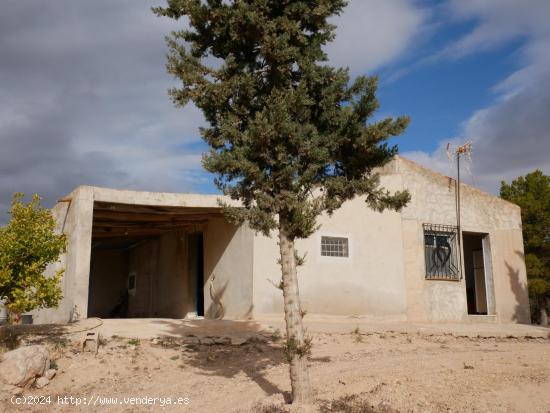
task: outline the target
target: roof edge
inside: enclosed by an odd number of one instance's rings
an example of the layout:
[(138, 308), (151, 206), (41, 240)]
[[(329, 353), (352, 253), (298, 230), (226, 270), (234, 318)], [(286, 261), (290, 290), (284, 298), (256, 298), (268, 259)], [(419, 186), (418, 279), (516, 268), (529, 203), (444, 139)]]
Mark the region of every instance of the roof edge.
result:
[[(396, 155), (395, 159), (404, 163), (425, 171), (431, 174), (436, 176), (447, 180), (450, 179), (456, 181), (456, 177), (451, 177), (440, 172), (434, 170), (415, 161), (409, 159), (400, 155)], [(496, 195), (478, 188), (474, 186), (461, 182), (460, 185), (470, 191), (476, 192), (484, 196), (492, 198), (509, 206), (511, 206), (521, 210), (521, 208), (516, 204), (512, 202), (506, 200)]]

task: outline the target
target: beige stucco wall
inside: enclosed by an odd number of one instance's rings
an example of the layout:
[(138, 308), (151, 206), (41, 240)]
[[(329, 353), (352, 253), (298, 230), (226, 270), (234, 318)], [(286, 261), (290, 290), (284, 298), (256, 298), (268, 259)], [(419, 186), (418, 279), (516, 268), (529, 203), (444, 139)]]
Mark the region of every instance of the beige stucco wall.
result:
[[(205, 317), (215, 317), (221, 314), (218, 297), (221, 301), (224, 312), (224, 318), (231, 319), (246, 319), (252, 317), (254, 309), (252, 300), (253, 282), (252, 271), (254, 244), (253, 232), (245, 225), (238, 227), (232, 226), (221, 217), (216, 219), (210, 219), (204, 234), (204, 277)], [(215, 294), (216, 299), (212, 300), (210, 290), (212, 282), (213, 287), (212, 294)]]
[[(319, 221), (321, 228), (309, 238), (296, 242), (300, 254), (306, 253), (306, 265), (298, 269), (303, 308), (312, 313), (373, 316), (377, 318), (419, 321), (458, 321), (467, 319), (465, 281), (425, 281), (423, 223), (456, 225), (454, 181), (399, 157), (382, 170), (382, 185), (391, 190), (409, 189), (413, 201), (400, 213), (371, 211), (361, 198), (348, 202), (331, 217), (323, 216)], [(229, 224), (220, 216), (196, 227), (204, 233), (204, 298), (206, 315), (212, 317), (219, 313), (219, 300), (212, 300), (210, 293), (211, 281), (223, 304), (226, 318), (248, 318), (254, 315), (282, 312), (282, 294), (269, 280), (276, 284), (280, 278), (280, 268), (277, 263), (279, 252), (276, 238), (256, 234), (245, 225), (236, 227)], [(66, 275), (63, 280), (64, 299), (57, 310), (42, 310), (35, 315), (36, 322), (64, 322), (75, 317), (75, 310), (80, 317), (87, 316), (89, 271), (93, 209), (93, 201), (100, 201), (142, 205), (218, 208), (218, 196), (139, 192), (80, 186), (69, 197), (71, 202), (58, 202), (53, 211), (60, 227), (68, 236), (70, 247), (57, 266), (66, 266)], [(529, 315), (519, 207), (465, 185), (462, 189), (462, 231), (488, 234), (487, 262), (492, 264), (494, 313), (499, 322), (529, 322)], [(155, 281), (154, 300), (162, 300), (162, 290), (182, 287), (193, 295), (193, 289), (174, 283), (170, 277), (185, 268), (187, 259), (182, 251), (173, 263), (165, 257), (159, 257), (163, 274), (169, 274), (166, 283), (159, 278)], [(350, 258), (320, 256), (320, 239), (321, 235), (349, 237)], [(185, 250), (185, 237), (177, 239), (164, 239), (166, 250)], [(167, 303), (177, 316), (188, 310), (187, 304)], [(188, 304), (193, 299), (188, 295), (177, 299)]]
[[(299, 269), (299, 281), (303, 305), (309, 312), (316, 313), (402, 318), (412, 321), (468, 321), (465, 280), (456, 281), (426, 280), (425, 275), (423, 223), (456, 225), (455, 181), (402, 158), (398, 158), (380, 171), (382, 185), (391, 190), (408, 189), (412, 197), (411, 203), (400, 213), (390, 212), (379, 213), (369, 210), (361, 198), (348, 202), (331, 217), (324, 216), (320, 218), (321, 229), (309, 238), (296, 242), (300, 253), (307, 252), (306, 265)], [(503, 322), (530, 322), (522, 244), (520, 210), (517, 206), (466, 185), (461, 185), (461, 220), (462, 231), (486, 234), (488, 243), (485, 247), (487, 272), (490, 307), (497, 320)], [(279, 253), (275, 235), (269, 238), (257, 234), (254, 243), (254, 305), (256, 314), (282, 312), (282, 293), (272, 285), (280, 280), (280, 269), (277, 263)], [(320, 257), (320, 238), (323, 234), (349, 237), (350, 258)]]
[(496, 276), (494, 277), (496, 310), (500, 321), (505, 322), (530, 323), (530, 314), (524, 258), (523, 241), (521, 229), (514, 230), (496, 230), (491, 233), (492, 248), (494, 249), (493, 258), (493, 270)]
[[(441, 281), (425, 280), (425, 274), (423, 244), (423, 223), (456, 225), (455, 181), (402, 158), (399, 158), (384, 169), (385, 174), (402, 176), (403, 187), (408, 189), (412, 196), (411, 202), (402, 212), (404, 264), (407, 295), (408, 318), (412, 321), (454, 321), (467, 319), (465, 281)], [(490, 248), (486, 248), (486, 253), (490, 255), (485, 262), (492, 263), (492, 275), (495, 289), (488, 292), (494, 295), (497, 319), (502, 322), (529, 322), (529, 312), (525, 266), (522, 255), (521, 216), (519, 207), (469, 186), (461, 185), (461, 231), (487, 234)]]
[[(363, 315), (396, 319), (406, 319), (406, 295), (403, 274), (403, 262), (401, 220), (399, 213), (391, 212), (378, 213), (368, 208), (363, 199), (357, 199), (346, 203), (330, 217), (325, 215), (319, 219), (320, 229), (307, 239), (297, 240), (297, 248), (300, 255), (306, 254), (306, 264), (298, 269), (300, 290), (303, 308), (311, 313), (342, 315)], [(280, 280), (280, 268), (277, 262), (279, 253), (276, 234), (269, 238), (257, 233), (254, 242), (254, 302), (255, 314), (282, 312), (282, 292), (272, 285)], [(350, 257), (322, 257), (320, 251), (321, 236), (343, 236), (349, 239)], [(396, 175), (382, 178), (382, 184), (388, 188), (397, 189), (401, 187), (400, 177)]]

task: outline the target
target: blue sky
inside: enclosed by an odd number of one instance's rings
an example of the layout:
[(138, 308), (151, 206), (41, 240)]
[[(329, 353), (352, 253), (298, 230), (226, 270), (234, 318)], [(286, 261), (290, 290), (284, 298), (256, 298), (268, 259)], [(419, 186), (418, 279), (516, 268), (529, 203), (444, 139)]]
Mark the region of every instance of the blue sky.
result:
[(514, 70), (515, 65), (510, 56), (518, 46), (514, 45), (497, 51), (472, 56), (453, 62), (446, 61), (418, 68), (395, 80), (384, 82), (384, 77), (388, 72), (391, 79), (391, 69), (380, 74), (382, 83), (379, 93), (382, 111), (387, 110), (391, 113), (405, 113), (411, 116), (412, 122), (405, 135), (396, 140), (402, 151), (421, 150), (434, 151), (438, 140), (457, 136), (461, 130), (461, 123), (478, 108), (487, 106), (496, 98), (491, 89), (495, 84), (495, 80), (504, 78)]
[[(211, 177), (203, 171), (199, 160), (205, 148), (197, 133), (203, 123), (202, 115), (195, 107), (174, 108), (165, 91), (178, 83), (166, 73), (164, 35), (182, 24), (156, 17), (148, 10), (159, 0), (99, 0), (91, 2), (25, 0), (5, 3), (0, 19), (0, 210), (7, 209), (12, 192), (41, 193), (49, 204), (81, 184), (161, 191), (215, 192)], [(382, 105), (377, 117), (409, 114), (413, 121), (405, 134), (394, 140), (403, 155), (443, 173), (453, 175), (453, 169), (445, 154), (446, 143), (473, 142), (474, 151), (465, 181), (497, 194), (500, 180), (509, 180), (538, 168), (550, 174), (550, 22), (550, 0), (351, 0), (344, 13), (332, 20), (338, 25), (336, 42), (325, 47), (331, 64), (349, 67), (352, 75), (377, 74), (380, 78), (379, 98)]]

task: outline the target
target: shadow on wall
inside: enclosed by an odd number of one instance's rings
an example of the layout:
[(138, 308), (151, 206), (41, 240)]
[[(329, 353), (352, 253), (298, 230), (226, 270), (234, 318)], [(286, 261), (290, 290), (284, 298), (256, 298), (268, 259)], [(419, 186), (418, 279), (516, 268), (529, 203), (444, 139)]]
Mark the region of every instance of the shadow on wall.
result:
[[(208, 289), (208, 293), (210, 296), (211, 302), (206, 311), (207, 318), (214, 319), (223, 319), (227, 310), (226, 303), (224, 300), (224, 295), (227, 289), (229, 283), (228, 279), (221, 288), (217, 289), (212, 281), (209, 281), (207, 286), (204, 287)], [(240, 318), (244, 320), (252, 319), (253, 311), (253, 304), (251, 304), (245, 313)]]
[[(172, 345), (177, 346), (181, 344), (177, 341), (186, 338), (185, 342), (195, 337), (217, 342), (213, 337), (221, 338), (220, 344), (186, 344), (187, 351), (183, 352), (185, 364), (196, 368), (203, 374), (207, 376), (217, 376), (232, 379), (243, 373), (253, 381), (268, 395), (283, 393), (288, 396), (280, 387), (266, 378), (266, 370), (286, 363), (278, 336), (274, 340), (267, 339), (268, 332), (262, 331), (261, 326), (255, 321), (203, 320), (182, 320), (178, 322), (159, 320), (159, 323), (165, 324), (169, 327), (166, 331), (174, 337), (163, 337), (161, 343), (168, 346)], [(230, 344), (228, 339), (223, 343), (225, 336), (243, 343), (238, 345)]]
[(209, 318), (231, 318), (246, 319), (252, 316), (252, 258), (242, 251), (248, 251), (251, 247), (252, 238), (242, 233), (238, 233), (240, 227), (230, 224), (221, 218), (209, 221), (204, 244), (204, 279), (203, 292), (205, 296), (205, 315)]
[(215, 277), (213, 276), (208, 282), (204, 288), (206, 288), (211, 299), (212, 300), (205, 313), (208, 318), (215, 319), (223, 319), (226, 311), (224, 299), (223, 298), (228, 286), (229, 281), (227, 279), (221, 288), (215, 287)]
[[(507, 268), (510, 285), (515, 298), (516, 303), (512, 317), (512, 320), (519, 323), (530, 324), (530, 318), (529, 301), (525, 302), (525, 297), (528, 297), (527, 286), (521, 283), (519, 279), (519, 270), (505, 261), (506, 268)], [(520, 257), (523, 262), (524, 259), (524, 255), (521, 251), (516, 251), (516, 254)]]

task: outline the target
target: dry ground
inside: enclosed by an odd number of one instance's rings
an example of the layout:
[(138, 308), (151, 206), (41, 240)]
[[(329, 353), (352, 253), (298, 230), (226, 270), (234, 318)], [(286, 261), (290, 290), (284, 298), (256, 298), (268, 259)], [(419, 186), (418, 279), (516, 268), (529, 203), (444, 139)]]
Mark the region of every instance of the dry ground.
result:
[[(311, 374), (318, 407), (321, 411), (368, 412), (550, 412), (550, 339), (526, 334), (484, 338), (459, 336), (444, 332), (428, 333), (408, 331), (367, 331), (352, 327), (346, 332), (312, 332), (313, 350), (311, 361)], [(281, 351), (281, 339), (276, 330), (255, 333), (252, 339), (240, 345), (223, 343), (215, 344), (193, 344), (197, 337), (153, 339), (105, 336), (97, 355), (79, 352), (78, 344), (56, 335), (34, 338), (49, 345), (56, 360), (58, 375), (46, 388), (25, 390), (23, 396), (51, 396), (51, 405), (14, 406), (4, 394), (0, 411), (98, 411), (121, 412), (147, 411), (215, 412), (286, 411), (282, 404), (290, 389), (287, 366)], [(189, 399), (189, 404), (161, 408), (158, 400), (156, 406), (124, 405), (123, 397), (180, 397)], [(117, 397), (117, 404), (106, 406), (58, 405), (58, 396), (71, 396), (102, 403), (97, 398)]]

